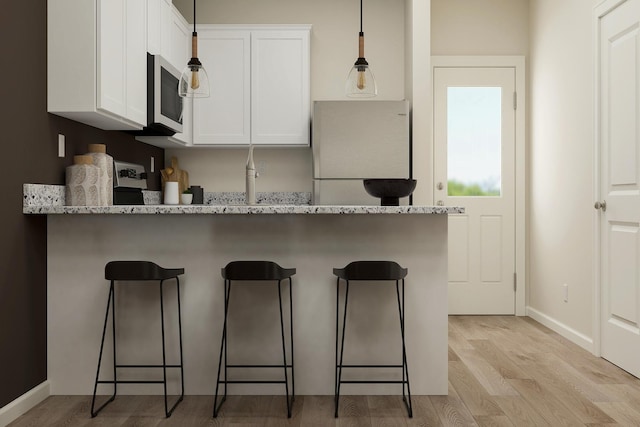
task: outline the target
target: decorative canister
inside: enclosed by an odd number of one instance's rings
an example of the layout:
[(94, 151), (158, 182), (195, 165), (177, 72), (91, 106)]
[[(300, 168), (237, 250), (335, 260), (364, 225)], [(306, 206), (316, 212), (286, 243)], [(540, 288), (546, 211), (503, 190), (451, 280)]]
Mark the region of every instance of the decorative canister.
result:
[(192, 192), (193, 196), (192, 204), (204, 204), (203, 189), (201, 186), (192, 185), (190, 188), (191, 192)]
[(179, 204), (179, 200), (178, 183), (177, 181), (166, 181), (164, 189), (164, 204), (171, 205), (175, 205)]
[(113, 203), (113, 158), (106, 153), (106, 145), (102, 144), (89, 144), (89, 153), (86, 154), (91, 157), (94, 165), (100, 169), (100, 185), (101, 197), (100, 206), (111, 206)]
[(93, 165), (93, 160), (91, 156), (74, 156), (74, 165), (66, 167), (66, 180), (65, 193), (66, 205), (71, 206), (101, 206), (100, 179), (100, 170), (97, 166)]

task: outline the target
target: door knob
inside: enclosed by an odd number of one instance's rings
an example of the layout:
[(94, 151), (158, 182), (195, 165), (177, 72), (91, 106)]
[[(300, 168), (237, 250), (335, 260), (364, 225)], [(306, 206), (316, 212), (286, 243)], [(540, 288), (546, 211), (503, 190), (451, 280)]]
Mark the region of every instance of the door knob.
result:
[(602, 201), (602, 202), (597, 201), (596, 203), (595, 201), (594, 207), (595, 209), (600, 210), (600, 209), (604, 212), (606, 212), (606, 208), (607, 206), (606, 201)]
[(438, 200), (437, 202), (437, 206), (444, 206), (444, 202), (442, 200)]
[(444, 186), (442, 182), (438, 182), (436, 186), (437, 189), (439, 190), (443, 190)]

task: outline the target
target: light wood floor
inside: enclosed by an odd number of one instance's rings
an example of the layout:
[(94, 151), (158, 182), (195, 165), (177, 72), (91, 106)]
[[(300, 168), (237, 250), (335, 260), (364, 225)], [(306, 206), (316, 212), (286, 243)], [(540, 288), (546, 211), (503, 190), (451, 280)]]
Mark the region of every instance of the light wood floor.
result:
[[(342, 398), (339, 419), (333, 417), (332, 396), (298, 396), (292, 419), (287, 420), (284, 397), (262, 396), (233, 396), (228, 399), (218, 419), (211, 418), (212, 396), (186, 396), (170, 419), (163, 419), (162, 396), (120, 396), (93, 420), (89, 416), (90, 396), (52, 396), (10, 425), (14, 427), (35, 426), (214, 426), (380, 426), (399, 427), (408, 426), (596, 426), (613, 425), (640, 426), (640, 381), (604, 360), (595, 357), (529, 318), (486, 316), (452, 316), (449, 320), (449, 396), (414, 396), (414, 419), (407, 418), (400, 397), (346, 396)], [(409, 360), (410, 365), (420, 362)]]

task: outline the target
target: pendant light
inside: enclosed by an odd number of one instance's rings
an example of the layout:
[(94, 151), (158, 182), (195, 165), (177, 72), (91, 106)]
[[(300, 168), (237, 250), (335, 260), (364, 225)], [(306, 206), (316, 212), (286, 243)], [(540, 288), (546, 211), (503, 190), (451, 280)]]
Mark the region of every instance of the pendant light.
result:
[(210, 89), (208, 76), (204, 68), (198, 58), (197, 47), (196, 14), (196, 0), (194, 0), (193, 5), (194, 10), (193, 19), (192, 48), (192, 56), (187, 65), (182, 72), (178, 86), (179, 96), (184, 97), (197, 98), (210, 97)]
[(364, 43), (363, 20), (363, 0), (360, 0), (360, 21), (359, 44), (359, 55), (355, 63), (348, 76), (345, 87), (347, 97), (362, 98), (375, 97), (377, 94), (377, 87), (374, 76), (364, 56)]

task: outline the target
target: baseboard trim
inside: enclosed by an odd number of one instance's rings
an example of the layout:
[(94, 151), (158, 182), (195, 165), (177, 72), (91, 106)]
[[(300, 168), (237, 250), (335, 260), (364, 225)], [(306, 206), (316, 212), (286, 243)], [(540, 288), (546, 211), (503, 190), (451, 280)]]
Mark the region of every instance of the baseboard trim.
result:
[(0, 427), (4, 427), (6, 426), (50, 396), (50, 385), (48, 380), (47, 380), (32, 389), (0, 409)]
[(557, 320), (529, 306), (525, 309), (528, 316), (561, 335), (575, 344), (592, 353), (594, 353), (594, 344), (593, 339), (577, 331)]

